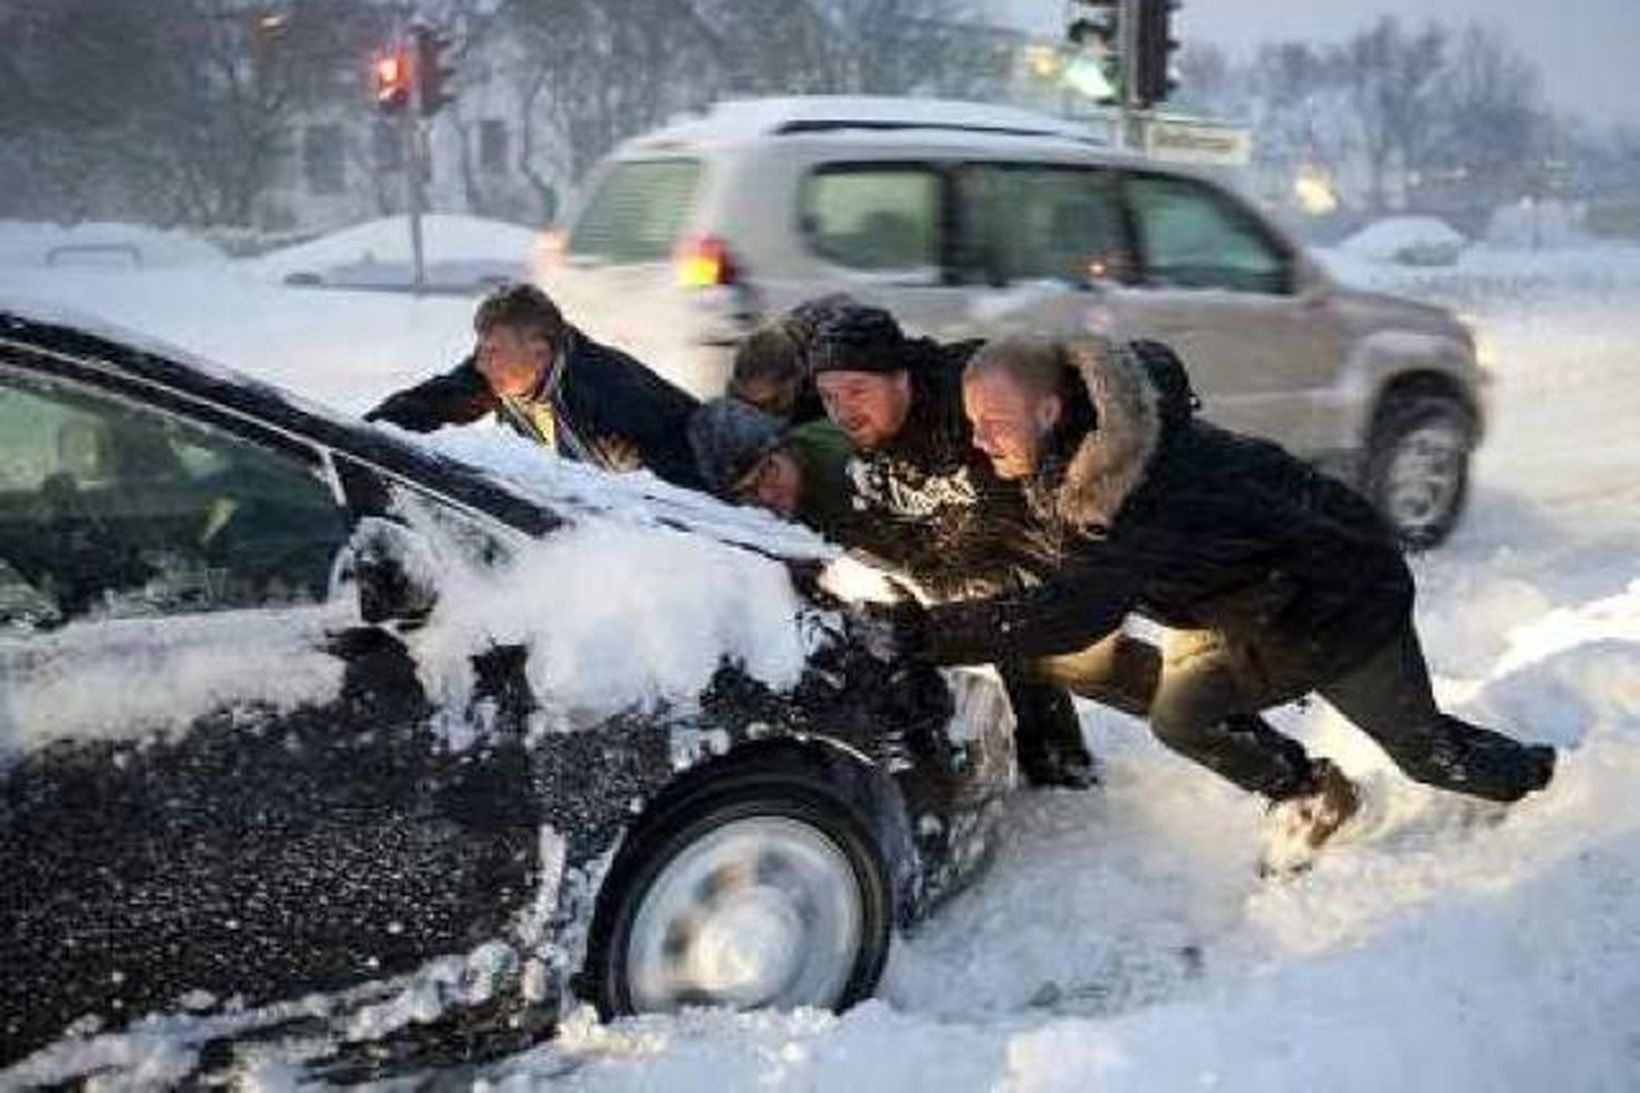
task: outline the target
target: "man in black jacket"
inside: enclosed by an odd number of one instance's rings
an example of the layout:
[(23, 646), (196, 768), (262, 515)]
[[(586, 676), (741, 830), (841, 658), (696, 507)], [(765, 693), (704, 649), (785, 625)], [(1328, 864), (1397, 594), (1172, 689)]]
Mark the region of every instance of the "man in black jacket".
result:
[(1041, 339), (1008, 339), (985, 346), (966, 367), (963, 397), (976, 442), (1002, 478), (1019, 481), (1058, 558), (1053, 575), (1038, 587), (992, 599), (935, 605), (910, 625), (937, 663), (967, 663), (1072, 652), (1114, 630), (1136, 609), (1173, 628), (1150, 712), (1150, 726), (1163, 743), (1278, 805), (1276, 827), (1290, 837), (1274, 867), (1302, 863), (1358, 806), (1354, 789), (1328, 761), (1315, 759), (1260, 718), (1258, 711), (1316, 691), (1376, 740), (1409, 777), (1436, 787), (1507, 803), (1546, 785), (1553, 773), (1554, 749), (1527, 745), (1444, 714), (1437, 708), (1412, 620), (1413, 580), (1392, 533), (1362, 497), (1271, 443), (1230, 433), (1196, 419), (1183, 365), (1158, 343), (1096, 346), (1080, 353)]
[(687, 423), (698, 402), (625, 353), (597, 342), (565, 322), (556, 305), (538, 287), (512, 283), (494, 290), (480, 305), (473, 321), (478, 340), (476, 352), (453, 370), (391, 396), (365, 415), (367, 421), (385, 421), (416, 432), (429, 432), (450, 424), (465, 424), (493, 414), (517, 432), (566, 456), (616, 471), (646, 467), (665, 480), (689, 488), (703, 488), (687, 438)]
[[(856, 451), (848, 467), (857, 519), (849, 522), (844, 544), (864, 548), (905, 569), (935, 598), (987, 595), (1015, 586), (1040, 556), (1027, 543), (1024, 504), (1017, 488), (998, 479), (975, 447), (960, 402), (962, 365), (978, 346), (977, 341), (942, 346), (926, 339), (907, 339), (888, 312), (859, 304), (835, 308), (821, 324), (810, 354), (810, 367), (828, 416), (845, 434)], [(1029, 659), (1005, 654), (983, 659), (997, 663), (1016, 714), (1018, 758), (1024, 776), (1036, 785), (1091, 785), (1094, 771), (1069, 694), (1045, 682)]]

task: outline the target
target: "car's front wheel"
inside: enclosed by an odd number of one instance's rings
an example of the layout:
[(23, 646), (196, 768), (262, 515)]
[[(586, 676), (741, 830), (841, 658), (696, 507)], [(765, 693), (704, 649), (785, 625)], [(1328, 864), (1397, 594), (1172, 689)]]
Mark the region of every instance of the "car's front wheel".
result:
[(691, 1005), (718, 1005), (736, 1008), (845, 1008), (874, 991), (889, 945), (893, 906), (882, 855), (866, 826), (843, 800), (810, 780), (729, 776), (728, 783), (685, 801), (635, 832), (606, 882), (590, 939), (583, 982), (608, 1014), (664, 1012)]
[(1470, 454), (1474, 437), (1474, 420), (1468, 408), (1451, 396), (1431, 395), (1392, 395), (1378, 414), (1369, 448), (1364, 485), (1369, 497), (1409, 549), (1420, 550), (1437, 546), (1453, 531), (1467, 497)]

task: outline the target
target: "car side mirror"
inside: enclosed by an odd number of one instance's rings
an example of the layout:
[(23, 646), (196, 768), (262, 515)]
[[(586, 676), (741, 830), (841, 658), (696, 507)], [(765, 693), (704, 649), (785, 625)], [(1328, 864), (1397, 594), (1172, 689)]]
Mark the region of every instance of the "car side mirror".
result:
[(361, 617), (369, 625), (389, 621), (420, 622), (428, 616), (438, 600), (437, 569), (429, 546), (420, 534), (402, 524), (376, 517), (366, 517), (360, 521), (350, 542), (352, 575), (357, 587)]

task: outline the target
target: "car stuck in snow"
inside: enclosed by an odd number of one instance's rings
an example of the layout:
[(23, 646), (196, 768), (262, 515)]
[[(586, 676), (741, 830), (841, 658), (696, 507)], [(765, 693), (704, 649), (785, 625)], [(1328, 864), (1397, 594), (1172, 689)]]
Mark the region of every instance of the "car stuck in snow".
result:
[[(460, 1059), (515, 1047), (549, 1031), (564, 999), (581, 996), (611, 1015), (703, 1005), (843, 1008), (873, 992), (894, 929), (922, 915), (982, 861), (992, 806), (1012, 778), (1011, 713), (988, 673), (942, 672), (899, 653), (883, 629), (836, 595), (836, 552), (812, 536), (639, 475), (620, 481), (505, 441), (487, 469), (393, 431), (360, 424), (180, 353), (63, 319), (7, 312), (0, 320), (0, 856), (8, 896), (0, 905), (0, 1079), (52, 1083), (138, 1064), (147, 1033), (186, 1047), (180, 1070), (230, 1067), (256, 1044), (283, 1043), (330, 1076), (365, 1075), (396, 1059)], [(445, 447), (478, 458), (484, 445), (456, 438)]]

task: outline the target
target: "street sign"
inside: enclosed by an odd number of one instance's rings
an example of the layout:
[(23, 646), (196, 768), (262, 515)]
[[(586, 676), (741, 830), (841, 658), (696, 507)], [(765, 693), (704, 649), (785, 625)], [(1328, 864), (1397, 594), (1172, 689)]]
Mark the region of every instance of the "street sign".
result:
[(1219, 166), (1242, 166), (1250, 161), (1252, 143), (1251, 132), (1245, 127), (1207, 120), (1149, 117), (1143, 121), (1142, 148), (1147, 157), (1158, 161)]

